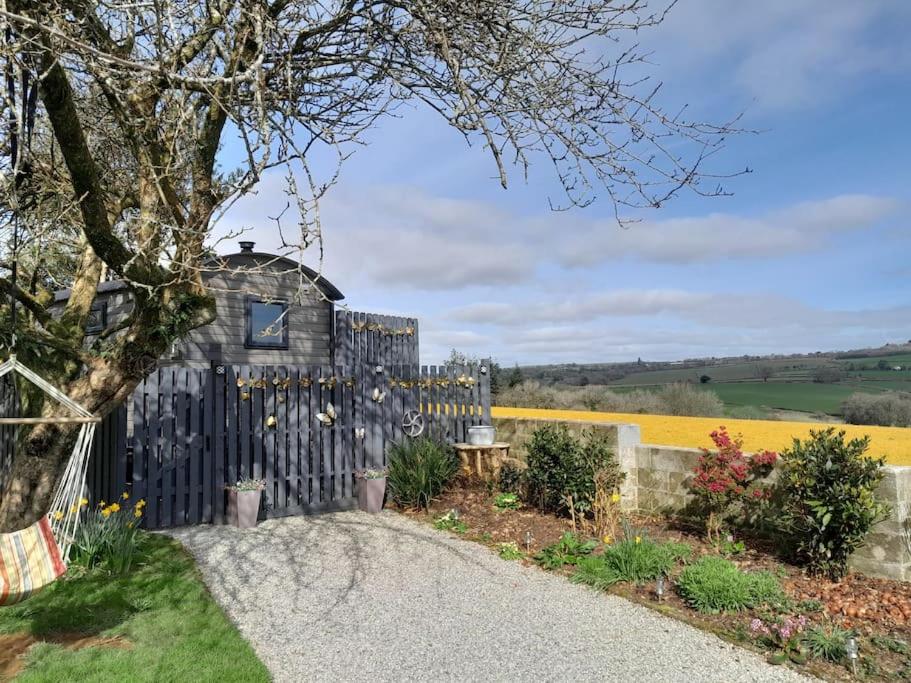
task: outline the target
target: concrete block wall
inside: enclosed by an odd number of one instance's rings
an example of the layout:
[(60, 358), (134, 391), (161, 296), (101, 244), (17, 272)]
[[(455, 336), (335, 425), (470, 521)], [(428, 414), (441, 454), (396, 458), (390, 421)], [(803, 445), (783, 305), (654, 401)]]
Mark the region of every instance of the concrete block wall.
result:
[[(627, 476), (621, 491), (623, 509), (648, 514), (672, 514), (682, 511), (691, 498), (689, 481), (701, 451), (697, 449), (641, 443), (639, 426), (634, 424), (594, 423), (581, 421), (533, 420), (502, 418), (494, 420), (498, 440), (510, 442), (514, 456), (525, 459), (524, 443), (534, 429), (548, 422), (564, 422), (576, 435), (589, 428), (603, 431), (613, 438), (620, 465)], [(886, 465), (878, 494), (879, 498), (891, 507), (890, 517), (875, 526), (865, 545), (852, 556), (850, 564), (854, 569), (873, 576), (911, 581), (911, 467)]]

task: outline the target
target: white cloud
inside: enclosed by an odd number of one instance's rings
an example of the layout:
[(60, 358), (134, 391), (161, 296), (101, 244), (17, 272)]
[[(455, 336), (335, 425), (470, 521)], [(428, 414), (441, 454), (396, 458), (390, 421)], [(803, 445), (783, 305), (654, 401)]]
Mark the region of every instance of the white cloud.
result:
[(571, 267), (581, 267), (628, 258), (635, 258), (649, 262), (680, 264), (717, 261), (733, 258), (769, 258), (797, 252), (816, 251), (825, 248), (827, 239), (838, 234), (870, 229), (895, 212), (899, 205), (894, 199), (860, 194), (854, 194), (801, 203), (756, 217), (748, 217), (722, 213), (644, 222), (624, 227), (606, 221), (564, 232), (565, 238), (557, 254), (562, 264)]
[(647, 44), (654, 49), (663, 74), (674, 73), (674, 78), (697, 76), (702, 83), (710, 79), (734, 83), (748, 96), (768, 109), (789, 109), (814, 106), (847, 95), (860, 86), (868, 75), (885, 72), (899, 73), (911, 63), (911, 50), (903, 39), (883, 40), (883, 35), (891, 29), (907, 25), (911, 17), (911, 3), (886, 0), (799, 0), (764, 0), (760, 2), (732, 2), (728, 0), (690, 0), (677, 4), (663, 26), (646, 36)]
[[(799, 203), (753, 216), (722, 213), (648, 221), (621, 227), (612, 220), (595, 220), (583, 212), (542, 214), (529, 218), (510, 213), (487, 202), (431, 196), (412, 187), (381, 186), (355, 192), (339, 188), (323, 201), (322, 212), (326, 259), (323, 271), (330, 280), (346, 281), (352, 286), (457, 291), (476, 286), (485, 288), (528, 284), (542, 267), (589, 268), (625, 260), (661, 264), (717, 263), (731, 259), (772, 259), (789, 254), (825, 250), (837, 236), (870, 230), (894, 214), (900, 205), (895, 199), (862, 194), (847, 194)], [(253, 227), (244, 237), (257, 240), (261, 249), (274, 250), (279, 246), (278, 231), (267, 217), (277, 215), (285, 201), (281, 183), (274, 177), (265, 179), (258, 194), (241, 201), (222, 223), (221, 230)], [(284, 218), (285, 226), (293, 225), (293, 215)], [(314, 249), (307, 260), (315, 261)]]

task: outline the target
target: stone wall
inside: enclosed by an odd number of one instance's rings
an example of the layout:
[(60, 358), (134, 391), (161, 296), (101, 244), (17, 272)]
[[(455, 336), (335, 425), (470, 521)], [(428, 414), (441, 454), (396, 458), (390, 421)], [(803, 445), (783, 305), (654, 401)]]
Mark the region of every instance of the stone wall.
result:
[[(621, 492), (623, 509), (650, 514), (674, 514), (682, 511), (691, 498), (688, 482), (701, 451), (697, 449), (647, 444), (641, 444), (639, 425), (574, 421), (501, 418), (493, 421), (497, 429), (497, 439), (512, 443), (511, 453), (523, 460), (526, 456), (524, 443), (534, 429), (548, 422), (563, 422), (577, 435), (584, 430), (595, 429), (609, 434), (614, 442), (621, 468), (627, 475)], [(908, 541), (911, 524), (911, 467), (886, 465), (878, 496), (891, 507), (890, 517), (874, 527), (865, 545), (852, 556), (850, 563), (853, 568), (870, 575), (911, 581), (911, 552)]]

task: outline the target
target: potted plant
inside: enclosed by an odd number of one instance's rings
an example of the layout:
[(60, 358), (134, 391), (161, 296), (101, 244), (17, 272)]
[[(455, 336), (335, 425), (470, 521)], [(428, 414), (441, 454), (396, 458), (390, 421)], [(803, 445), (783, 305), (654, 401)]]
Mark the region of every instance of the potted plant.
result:
[(358, 482), (357, 488), (359, 509), (371, 513), (377, 513), (382, 510), (385, 492), (387, 473), (385, 469), (366, 469), (355, 474)]
[(248, 478), (242, 478), (234, 485), (228, 486), (228, 507), (227, 514), (229, 523), (239, 528), (252, 528), (256, 526), (260, 505), (262, 492), (265, 487), (265, 480), (260, 480)]

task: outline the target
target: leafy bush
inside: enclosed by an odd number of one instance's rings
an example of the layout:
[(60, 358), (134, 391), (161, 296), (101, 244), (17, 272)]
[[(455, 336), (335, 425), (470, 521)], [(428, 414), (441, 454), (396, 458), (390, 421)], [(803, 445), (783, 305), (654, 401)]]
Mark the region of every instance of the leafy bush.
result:
[(884, 392), (877, 394), (855, 393), (842, 403), (842, 413), (846, 422), (852, 424), (894, 426), (906, 427), (911, 425), (911, 395), (894, 392)]
[(429, 507), (431, 500), (440, 494), (445, 486), (451, 481), (458, 469), (458, 462), (451, 447), (426, 437), (402, 441), (392, 446), (389, 455), (387, 482), (390, 497), (398, 504), (409, 507)]
[(624, 478), (606, 437), (596, 432), (586, 432), (581, 440), (574, 437), (564, 425), (546, 425), (533, 431), (527, 446), (527, 464), (526, 476), (529, 500), (544, 510), (585, 514), (591, 510), (596, 491), (595, 482), (596, 473), (603, 480), (613, 482), (613, 488), (617, 488)]
[(498, 554), (500, 558), (511, 561), (521, 559), (524, 555), (515, 542), (507, 542), (499, 544)]
[(695, 563), (683, 569), (676, 582), (678, 592), (689, 605), (700, 612), (715, 613), (722, 611), (737, 611), (762, 605), (776, 606), (786, 603), (786, 597), (777, 579), (769, 572), (742, 572), (733, 562), (717, 556), (705, 556)]
[(847, 655), (846, 646), (848, 638), (852, 635), (851, 631), (843, 629), (834, 624), (825, 626), (821, 625), (812, 627), (805, 632), (803, 639), (808, 651), (812, 657), (836, 663), (842, 661)]
[(793, 663), (804, 664), (807, 660), (804, 644), (804, 638), (803, 634), (808, 622), (804, 615), (796, 616), (780, 617), (766, 624), (762, 619), (755, 618), (751, 621), (750, 630), (755, 635), (766, 645), (775, 649), (775, 653), (768, 658), (771, 664), (781, 664), (790, 659)]
[(502, 492), (512, 492), (521, 491), (524, 483), (524, 471), (512, 465), (507, 463), (500, 468), (497, 485), (498, 490)]
[(518, 510), (521, 506), (521, 502), (520, 502), (517, 494), (505, 492), (507, 493), (501, 493), (496, 496), (494, 500), (494, 506), (499, 509)]
[(744, 509), (745, 505), (767, 499), (771, 489), (760, 481), (771, 472), (778, 455), (769, 451), (758, 453), (749, 459), (742, 451), (742, 436), (731, 437), (723, 426), (716, 430), (710, 434), (717, 450), (704, 449), (698, 461), (690, 487), (695, 497), (697, 509), (704, 515), (707, 535), (713, 543), (721, 543), (721, 534), (725, 518)]
[(534, 556), (535, 562), (546, 569), (558, 569), (565, 565), (575, 565), (585, 556), (590, 555), (597, 546), (597, 542), (593, 540), (583, 541), (577, 536), (570, 532), (565, 532), (558, 542), (545, 547)]
[(133, 505), (129, 505), (129, 495), (125, 492), (118, 501), (108, 505), (103, 501), (93, 510), (86, 513), (77, 528), (71, 553), (73, 563), (89, 568), (104, 567), (115, 573), (125, 573), (130, 570), (139, 540), (139, 526), (145, 505), (145, 500), (139, 500)]
[(633, 537), (629, 535), (621, 541), (606, 547), (602, 555), (587, 557), (578, 562), (577, 570), (572, 577), (573, 582), (589, 585), (602, 590), (620, 582), (640, 583), (655, 579), (662, 575), (667, 575), (678, 561), (688, 558), (690, 554), (690, 547), (684, 544), (669, 542), (659, 544), (637, 535)]
[(434, 529), (453, 531), (460, 534), (467, 532), (468, 528), (467, 524), (458, 518), (456, 514), (452, 511), (451, 511), (434, 520)]
[(877, 500), (875, 491), (883, 476), (881, 468), (885, 458), (871, 458), (864, 455), (869, 446), (869, 437), (845, 441), (845, 432), (829, 429), (810, 432), (810, 438), (804, 441), (795, 439), (791, 448), (782, 453), (782, 466), (777, 489), (781, 510), (779, 522), (791, 541), (792, 548), (799, 559), (806, 563), (811, 573), (838, 580), (846, 575), (848, 557), (862, 545), (872, 526), (888, 516), (889, 508)]

